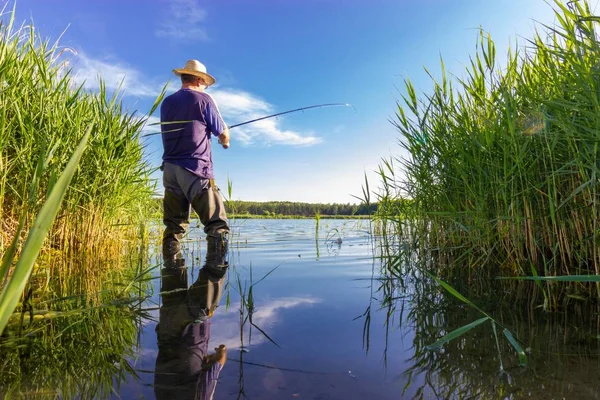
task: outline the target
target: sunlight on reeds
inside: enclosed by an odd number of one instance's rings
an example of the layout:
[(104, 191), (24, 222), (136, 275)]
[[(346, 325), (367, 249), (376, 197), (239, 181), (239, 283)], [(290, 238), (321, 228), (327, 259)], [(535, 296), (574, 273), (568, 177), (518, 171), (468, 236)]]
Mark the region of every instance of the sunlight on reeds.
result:
[[(436, 275), (459, 280), (474, 287), (499, 277), (587, 275), (600, 275), (600, 249), (598, 177), (600, 173), (599, 129), (600, 125), (600, 45), (596, 31), (599, 18), (592, 15), (586, 1), (564, 3), (555, 2), (557, 26), (545, 26), (525, 45), (509, 50), (505, 65), (497, 65), (495, 46), (490, 36), (480, 31), (476, 53), (462, 78), (450, 79), (442, 61), (440, 80), (433, 79), (433, 91), (419, 96), (410, 81), (406, 80), (406, 90), (393, 122), (400, 134), (400, 145), (410, 156), (384, 160), (380, 168), (382, 186), (377, 217), (382, 222), (389, 240), (395, 242), (391, 251), (417, 257), (422, 267)], [(531, 303), (541, 303), (546, 310), (555, 310), (570, 303), (600, 298), (600, 286), (588, 279), (557, 283), (546, 281), (520, 285), (522, 297)], [(397, 260), (393, 270), (407, 264)]]
[[(140, 237), (145, 238), (143, 222), (154, 189), (150, 182), (151, 168), (144, 160), (140, 134), (147, 119), (124, 109), (120, 93), (109, 93), (101, 80), (99, 92), (88, 92), (75, 82), (69, 66), (71, 51), (39, 36), (33, 25), (15, 25), (15, 7), (1, 14), (0, 35), (0, 197), (0, 251), (7, 262), (0, 272), (0, 290), (8, 289), (24, 303), (29, 295), (21, 294), (31, 272), (36, 279), (31, 281), (28, 290), (37, 295), (64, 297), (86, 293), (84, 303), (97, 304), (106, 276), (124, 268), (121, 262), (129, 249), (136, 246)], [(60, 185), (64, 168), (71, 168), (72, 179), (60, 207), (57, 203), (51, 204), (52, 189)], [(57, 214), (55, 223), (46, 219), (47, 237), (36, 232), (35, 217), (43, 217), (45, 204)], [(88, 130), (87, 146), (76, 164), (68, 167), (67, 163)], [(27, 248), (23, 242), (29, 231), (39, 244), (39, 256), (36, 261), (37, 251)], [(22, 273), (18, 263), (27, 259), (30, 267), (27, 273)], [(163, 90), (148, 113), (153, 114), (164, 94)], [(2, 309), (2, 318), (8, 318), (7, 310)]]

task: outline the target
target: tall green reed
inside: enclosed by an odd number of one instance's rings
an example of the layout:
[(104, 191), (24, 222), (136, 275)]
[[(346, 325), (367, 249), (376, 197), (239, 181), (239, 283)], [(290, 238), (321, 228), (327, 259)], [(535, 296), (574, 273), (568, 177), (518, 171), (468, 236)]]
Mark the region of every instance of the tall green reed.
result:
[[(6, 279), (6, 283), (1, 286), (0, 295), (0, 334), (2, 333), (12, 312), (15, 308), (28, 281), (44, 241), (60, 209), (62, 201), (86, 146), (92, 129), (90, 128), (81, 141), (63, 172), (53, 186), (32, 227), (29, 231), (26, 242), (16, 263), (12, 274)], [(0, 267), (3, 277), (13, 261), (14, 251), (18, 242), (18, 236), (16, 236), (10, 251), (5, 254)]]
[[(408, 79), (393, 122), (400, 134), (400, 144), (411, 156), (383, 161), (380, 171), (383, 186), (377, 218), (384, 222), (388, 233), (404, 235), (400, 241), (415, 247), (411, 255), (430, 259), (425, 265), (428, 271), (475, 285), (500, 276), (600, 275), (598, 196), (600, 115), (600, 44), (595, 31), (599, 18), (592, 15), (586, 1), (564, 3), (555, 1), (557, 26), (543, 26), (525, 46), (509, 49), (504, 65), (497, 64), (495, 46), (490, 36), (480, 31), (476, 51), (462, 78), (450, 79), (441, 61), (441, 79), (433, 79), (433, 90), (420, 96)], [(540, 299), (546, 309), (553, 310), (581, 299), (600, 299), (600, 286), (594, 283), (571, 280), (560, 284), (540, 280), (525, 289), (528, 299)]]
[[(0, 159), (0, 252), (7, 253), (13, 237), (21, 235), (32, 227), (34, 218), (46, 201), (46, 194), (56, 183), (84, 133), (91, 124), (95, 127), (88, 141), (88, 148), (82, 155), (56, 220), (50, 229), (39, 257), (45, 263), (37, 267), (49, 269), (55, 294), (63, 296), (99, 288), (101, 277), (108, 269), (118, 268), (125, 241), (134, 240), (139, 236), (139, 223), (154, 191), (149, 179), (152, 169), (144, 160), (144, 146), (139, 142), (140, 133), (147, 119), (124, 109), (120, 92), (110, 93), (102, 81), (98, 92), (88, 92), (76, 83), (70, 66), (69, 50), (40, 37), (33, 25), (15, 26), (15, 8), (0, 17)], [(155, 111), (164, 93), (164, 88), (149, 112)], [(14, 273), (14, 265), (2, 273), (3, 278)], [(44, 159), (43, 168), (38, 168), (40, 159)]]

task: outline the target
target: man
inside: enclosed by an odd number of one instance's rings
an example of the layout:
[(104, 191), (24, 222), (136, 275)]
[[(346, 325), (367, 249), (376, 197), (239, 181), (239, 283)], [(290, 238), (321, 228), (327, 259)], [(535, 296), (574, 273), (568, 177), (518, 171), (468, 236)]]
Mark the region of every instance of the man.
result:
[(226, 242), (229, 229), (223, 202), (218, 189), (214, 182), (211, 142), (211, 135), (218, 136), (218, 141), (226, 150), (229, 146), (229, 131), (222, 118), (215, 102), (204, 90), (215, 83), (215, 79), (207, 73), (204, 65), (196, 60), (188, 60), (183, 68), (172, 70), (176, 75), (181, 77), (182, 87), (177, 92), (165, 98), (161, 106), (161, 128), (164, 151), (162, 168), (165, 191), (163, 204), (164, 208), (163, 221), (166, 227), (163, 236), (163, 254), (176, 254), (180, 248), (180, 241), (189, 224), (190, 206), (196, 211), (204, 227), (209, 245), (221, 245)]

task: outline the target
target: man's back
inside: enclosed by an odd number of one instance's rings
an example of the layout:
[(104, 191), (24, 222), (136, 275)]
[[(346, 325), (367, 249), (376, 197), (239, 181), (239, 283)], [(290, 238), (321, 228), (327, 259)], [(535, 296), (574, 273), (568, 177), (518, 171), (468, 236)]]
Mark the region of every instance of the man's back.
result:
[(161, 106), (161, 127), (164, 152), (163, 161), (181, 166), (198, 176), (209, 179), (214, 177), (211, 147), (210, 134), (218, 135), (225, 129), (225, 125), (212, 98), (208, 94), (190, 89), (182, 89), (165, 98)]

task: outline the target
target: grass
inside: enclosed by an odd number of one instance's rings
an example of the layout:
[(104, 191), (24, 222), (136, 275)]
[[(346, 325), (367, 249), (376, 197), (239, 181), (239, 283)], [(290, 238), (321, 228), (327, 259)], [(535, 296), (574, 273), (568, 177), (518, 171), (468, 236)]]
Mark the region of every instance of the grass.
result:
[[(525, 45), (509, 50), (505, 64), (498, 65), (494, 41), (481, 30), (477, 50), (463, 76), (451, 80), (441, 61), (440, 79), (433, 79), (433, 91), (420, 96), (408, 79), (393, 122), (400, 134), (400, 145), (410, 156), (383, 160), (379, 172), (383, 188), (378, 197), (379, 210), (376, 216), (399, 257), (414, 257), (422, 269), (451, 282), (466, 282), (474, 289), (500, 277), (546, 277), (530, 283), (505, 280), (500, 283), (513, 292), (524, 290), (528, 301), (547, 310), (559, 310), (585, 299), (600, 301), (600, 286), (595, 278), (600, 274), (600, 247), (598, 178), (600, 174), (600, 81), (599, 77), (600, 43), (595, 36), (599, 18), (591, 15), (588, 3), (583, 1), (564, 3), (557, 1), (555, 6), (557, 26), (543, 26)], [(397, 261), (390, 269), (411, 268), (405, 262)], [(548, 277), (584, 276), (588, 279), (557, 278), (559, 284)]]
[(115, 388), (130, 375), (136, 376), (130, 360), (135, 356), (135, 347), (138, 336), (140, 315), (134, 303), (109, 302), (98, 307), (52, 315), (48, 312), (45, 317), (35, 318), (23, 329), (24, 336), (3, 340), (0, 346), (0, 390), (6, 398), (37, 398), (41, 399), (70, 398), (109, 398)]
[[(1, 309), (0, 315), (3, 324), (14, 306), (21, 307), (28, 296), (20, 293), (25, 289), (36, 295), (67, 297), (78, 293), (101, 293), (106, 274), (124, 267), (121, 263), (125, 251), (144, 234), (142, 222), (154, 189), (150, 182), (151, 167), (144, 161), (140, 133), (147, 119), (123, 109), (119, 92), (112, 95), (101, 81), (99, 92), (87, 92), (75, 80), (69, 65), (70, 50), (40, 37), (32, 25), (15, 25), (15, 8), (2, 14), (0, 28), (0, 164), (0, 252), (4, 254), (0, 275)], [(38, 287), (38, 280), (28, 283), (30, 273), (49, 277)], [(158, 97), (148, 114), (152, 115), (162, 98), (164, 91)], [(97, 296), (89, 295), (84, 298), (91, 304), (100, 300)], [(79, 160), (68, 163), (74, 153)], [(62, 195), (54, 195), (59, 188)], [(29, 239), (23, 240), (29, 231)]]
[(143, 320), (151, 319), (150, 310), (142, 308), (148, 295), (152, 268), (147, 267), (147, 248), (137, 245), (129, 250), (122, 261), (129, 268), (115, 269), (103, 275), (103, 283), (97, 292), (85, 292), (59, 298), (53, 290), (50, 277), (46, 270), (38, 271), (30, 277), (19, 310), (9, 316), (8, 324), (0, 339), (0, 393), (9, 398), (109, 398), (120, 384), (136, 374), (131, 363), (135, 355), (135, 350)]
[[(277, 347), (281, 347), (265, 331), (253, 321), (253, 316), (256, 311), (255, 296), (255, 287), (277, 269), (279, 265), (270, 270), (257, 281), (253, 281), (252, 265), (250, 264), (247, 271), (249, 275), (242, 280), (242, 274), (236, 269), (240, 267), (229, 266), (228, 274), (235, 274), (235, 282), (229, 284), (237, 293), (240, 299), (239, 312), (239, 357), (237, 360), (229, 359), (238, 363), (239, 376), (238, 381), (238, 390), (237, 399), (246, 398), (244, 375), (244, 366), (247, 364), (270, 368), (272, 367), (253, 363), (250, 363), (244, 359), (245, 354), (249, 349), (252, 344), (252, 332), (254, 327), (264, 338)], [(228, 290), (226, 301), (226, 307), (230, 306), (230, 294)], [(245, 341), (246, 336), (249, 339)]]
[[(565, 315), (572, 313), (597, 317), (600, 295), (600, 247), (598, 178), (600, 174), (600, 44), (596, 36), (600, 17), (592, 16), (587, 1), (554, 2), (557, 25), (542, 26), (526, 45), (510, 49), (503, 65), (498, 65), (494, 41), (482, 30), (479, 34), (476, 52), (462, 77), (450, 78), (442, 60), (439, 80), (428, 71), (433, 81), (433, 91), (419, 95), (409, 79), (405, 81), (405, 90), (393, 121), (400, 135), (399, 144), (408, 155), (383, 159), (379, 169), (381, 189), (376, 195), (375, 232), (381, 240), (379, 250), (384, 278), (394, 284), (385, 298), (396, 298), (398, 289), (413, 302), (409, 307), (413, 326), (428, 330), (426, 339), (419, 342), (414, 370), (430, 374), (435, 365), (457, 362), (444, 355), (453, 350), (463, 360), (471, 336), (478, 355), (488, 351), (487, 357), (499, 360), (501, 378), (511, 380), (503, 361), (508, 346), (514, 364), (525, 365), (531, 362), (524, 349), (529, 333), (510, 325), (476, 305), (490, 298), (533, 313), (539, 309)], [(464, 303), (478, 314), (449, 330), (446, 313), (427, 312), (422, 308), (440, 308), (440, 298), (415, 298), (423, 286), (440, 286), (446, 297)], [(431, 388), (457, 389), (455, 376), (476, 375), (480, 372), (451, 369), (448, 381), (433, 383)], [(370, 314), (369, 307), (365, 313), (365, 342), (370, 340), (368, 325)], [(512, 385), (505, 382), (495, 389), (505, 397)], [(371, 203), (369, 189), (365, 186), (364, 202)], [(468, 395), (480, 396), (484, 389), (479, 393), (468, 388)], [(480, 340), (484, 329), (486, 341)], [(441, 381), (447, 371), (441, 371)]]
[[(0, 335), (8, 322), (10, 314), (15, 308), (28, 281), (41, 248), (48, 232), (54, 221), (73, 175), (86, 146), (92, 129), (89, 129), (82, 139), (62, 174), (61, 174), (40, 211), (32, 227), (28, 233), (28, 236), (12, 274), (7, 279), (0, 292)], [(4, 277), (10, 268), (17, 245), (20, 232), (18, 233), (6, 254), (0, 267), (0, 276)]]
[(256, 282), (253, 282), (252, 267), (250, 264), (249, 269), (249, 282), (246, 278), (243, 283), (240, 275), (236, 270), (236, 284), (235, 288), (240, 296), (240, 306), (239, 310), (240, 316), (240, 345), (243, 350), (244, 346), (243, 341), (246, 323), (249, 323), (248, 334), (249, 345), (251, 344), (252, 338), (252, 328), (254, 328), (260, 332), (267, 340), (276, 346), (280, 347), (265, 331), (253, 322), (253, 315), (256, 310), (255, 308), (254, 295), (255, 286), (266, 278), (277, 269), (279, 265), (272, 269)]
[[(583, 306), (568, 313), (547, 313), (542, 310), (515, 307), (514, 299), (502, 292), (488, 293), (476, 302), (460, 300), (461, 293), (454, 295), (432, 277), (419, 275), (417, 270), (411, 275), (405, 274), (400, 278), (380, 275), (376, 267), (371, 282), (372, 293), (366, 311), (360, 317), (364, 322), (363, 338), (365, 351), (376, 351), (375, 356), (384, 361), (395, 357), (397, 335), (410, 331), (410, 358), (406, 360), (407, 368), (396, 377), (405, 386), (401, 398), (471, 398), (496, 399), (530, 397), (585, 398), (599, 389), (596, 374), (600, 346), (597, 323), (599, 317)], [(505, 334), (505, 329), (521, 348), (522, 353), (518, 352)], [(526, 357), (526, 366), (523, 366), (523, 353)], [(378, 328), (384, 320), (384, 329)], [(384, 263), (392, 260), (381, 258)]]

